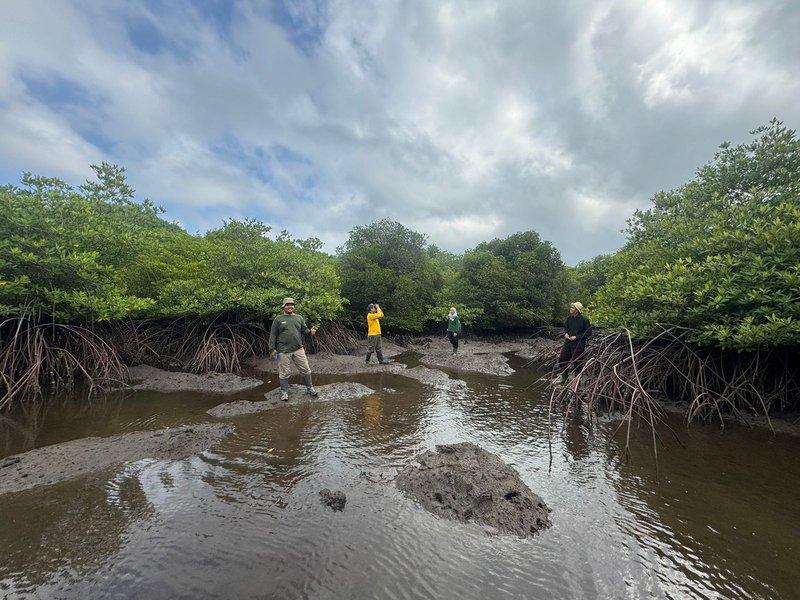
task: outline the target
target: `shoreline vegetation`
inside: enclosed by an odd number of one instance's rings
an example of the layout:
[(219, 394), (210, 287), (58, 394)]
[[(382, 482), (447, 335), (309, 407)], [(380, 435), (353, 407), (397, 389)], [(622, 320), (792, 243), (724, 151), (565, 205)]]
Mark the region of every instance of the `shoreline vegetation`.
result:
[[(585, 367), (564, 385), (556, 383), (559, 374), (553, 369), (561, 342), (556, 338), (520, 336), (468, 337), (455, 358), (444, 335), (398, 339), (406, 346), (385, 342), (386, 358), (412, 352), (421, 355), (420, 361), (456, 372), (481, 372), (500, 377), (514, 371), (505, 362), (511, 353), (524, 360), (523, 366), (541, 368), (551, 392), (551, 437), (555, 423), (574, 413), (591, 427), (620, 419), (619, 429), (641, 420), (652, 425), (661, 421), (665, 410), (680, 409), (687, 424), (692, 420), (736, 421), (746, 425), (800, 435), (800, 420), (796, 412), (773, 423), (766, 414), (759, 420), (758, 406), (727, 411), (715, 408), (713, 399), (722, 387), (734, 384), (740, 394), (752, 381), (753, 372), (737, 369), (732, 371), (738, 379), (724, 383), (711, 357), (696, 356), (696, 371), (669, 375), (688, 386), (702, 380), (719, 387), (699, 395), (697, 404), (685, 403), (679, 406), (651, 390), (643, 391), (660, 371), (655, 365), (667, 360), (676, 347), (633, 344), (627, 337), (617, 333), (600, 335), (587, 347)], [(235, 393), (264, 385), (263, 379), (218, 373), (197, 374), (140, 366), (129, 369), (129, 389), (157, 390), (162, 392), (195, 391), (220, 395), (221, 403), (205, 412), (215, 421), (170, 428), (80, 439), (27, 450), (0, 460), (0, 495), (69, 479), (122, 462), (151, 458), (177, 458), (199, 453), (214, 447), (236, 427), (229, 419), (304, 403), (352, 400), (374, 393), (367, 385), (345, 381), (318, 386), (318, 397), (307, 396), (303, 386), (293, 384), (289, 402), (280, 402), (278, 388), (267, 390), (262, 401), (238, 400)], [(366, 365), (360, 351), (367, 347), (362, 339), (348, 355), (321, 350), (308, 356), (314, 372), (343, 375), (381, 372), (411, 378), (430, 386), (445, 389), (469, 390), (466, 383), (441, 370), (420, 365), (412, 368), (396, 360), (383, 365)], [(238, 357), (248, 370), (265, 375), (275, 372), (275, 362), (263, 356)], [(786, 393), (778, 390), (780, 382), (773, 383), (771, 401), (781, 403)], [(621, 402), (614, 395), (617, 387), (626, 388), (627, 400)], [(621, 378), (635, 373), (641, 388)], [(657, 376), (654, 381), (665, 383), (670, 377)]]
[[(590, 415), (606, 410), (654, 423), (663, 402), (683, 406), (686, 421), (763, 418), (771, 428), (771, 415), (800, 409), (800, 139), (777, 119), (753, 131), (754, 141), (736, 146), (725, 143), (691, 181), (676, 189), (655, 194), (650, 209), (636, 211), (628, 221), (626, 244), (612, 255), (602, 255), (573, 267), (565, 266), (556, 247), (531, 230), (484, 242), (458, 256), (428, 243), (426, 236), (388, 219), (353, 228), (335, 255), (326, 254), (317, 238), (297, 239), (253, 219), (227, 221), (218, 229), (194, 236), (162, 218), (163, 210), (147, 199), (137, 201), (121, 167), (104, 163), (93, 167), (97, 179), (74, 188), (61, 180), (24, 173), (19, 186), (0, 186), (0, 416), (20, 404), (67, 392), (86, 396), (129, 387), (127, 366), (141, 365), (196, 374), (245, 372), (249, 361), (267, 355), (267, 330), (282, 297), (291, 292), (305, 321), (320, 326), (318, 335), (308, 342), (308, 353), (350, 357), (359, 353), (367, 305), (379, 301), (386, 314), (381, 325), (401, 347), (421, 349), (424, 331), (441, 331), (450, 306), (456, 307), (465, 331), (472, 336), (522, 335), (531, 337), (526, 357), (552, 370), (559, 329), (570, 303), (580, 299), (597, 331), (583, 357), (584, 369), (563, 386), (553, 386), (550, 408), (588, 406)], [(456, 368), (453, 357), (426, 355), (425, 366)], [(507, 375), (504, 360), (472, 367)], [(434, 377), (421, 369), (418, 377)]]
[[(568, 413), (584, 405), (590, 415), (614, 414), (651, 423), (665, 410), (681, 411), (685, 422), (717, 422), (723, 426), (728, 419), (753, 424), (760, 420), (773, 431), (771, 416), (797, 411), (800, 394), (800, 370), (795, 369), (798, 353), (774, 349), (736, 354), (697, 346), (686, 340), (685, 332), (666, 328), (661, 336), (635, 341), (627, 331), (599, 333), (592, 337), (580, 361), (582, 368), (569, 367), (569, 380), (564, 384), (559, 383), (557, 359), (561, 343), (558, 327), (540, 330), (536, 336), (519, 332), (502, 335), (468, 335), (465, 351), (455, 357), (442, 342), (443, 336), (388, 336), (385, 353), (388, 358), (408, 351), (419, 354), (422, 365), (409, 370), (393, 362), (379, 368), (433, 384), (460, 385), (438, 369), (481, 372), (501, 376), (513, 373), (502, 353), (513, 353), (550, 374), (546, 377), (551, 391), (551, 411), (558, 407)], [(262, 385), (258, 379), (237, 376), (245, 372), (267, 372), (275, 369), (264, 344), (269, 332), (249, 325), (241, 328), (222, 323), (205, 327), (177, 321), (178, 334), (162, 323), (132, 323), (93, 327), (36, 325), (15, 320), (15, 336), (7, 337), (0, 353), (3, 381), (10, 381), (9, 368), (21, 374), (0, 400), (0, 408), (7, 409), (14, 402), (43, 400), (68, 391), (87, 397), (128, 390), (194, 390), (227, 394)], [(314, 372), (343, 375), (375, 371), (363, 362), (364, 344), (358, 333), (339, 323), (324, 327), (316, 337), (305, 341)]]

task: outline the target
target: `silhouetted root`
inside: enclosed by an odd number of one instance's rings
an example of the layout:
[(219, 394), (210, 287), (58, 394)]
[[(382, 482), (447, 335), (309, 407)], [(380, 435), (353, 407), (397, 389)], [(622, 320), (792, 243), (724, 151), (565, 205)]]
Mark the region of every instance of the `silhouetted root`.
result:
[(89, 395), (101, 390), (111, 382), (123, 382), (125, 375), (125, 368), (113, 347), (93, 331), (84, 327), (53, 324), (37, 324), (26, 316), (5, 319), (0, 326), (0, 411), (4, 411), (14, 403), (24, 398), (42, 398), (48, 393), (73, 389), (78, 382), (84, 384)]
[(217, 319), (210, 323), (204, 320), (177, 319), (168, 322), (156, 321), (122, 321), (113, 323), (110, 327), (109, 336), (113, 345), (118, 348), (123, 359), (128, 365), (144, 364), (169, 369), (178, 369), (196, 373), (221, 372), (239, 372), (243, 360), (259, 355), (266, 354), (269, 334), (263, 327), (248, 323), (228, 323)]
[(565, 384), (560, 385), (558, 371), (551, 372), (553, 384), (550, 403), (551, 412), (558, 406), (567, 412), (578, 409), (579, 403), (584, 403), (590, 416), (601, 412), (620, 413), (629, 417), (628, 436), (630, 432), (630, 422), (635, 416), (653, 425), (662, 419), (664, 402), (682, 402), (686, 405), (685, 422), (718, 420), (724, 427), (724, 419), (731, 416), (743, 421), (744, 414), (762, 416), (769, 420), (770, 413), (796, 408), (800, 397), (800, 373), (790, 366), (798, 364), (797, 349), (763, 350), (750, 353), (738, 353), (698, 347), (685, 341), (686, 330), (671, 328), (648, 340), (633, 340), (626, 330), (601, 336), (593, 341), (581, 357), (582, 369), (575, 369)]
[(332, 354), (343, 355), (361, 354), (360, 341), (364, 336), (348, 328), (343, 324), (339, 322), (327, 322), (318, 328), (316, 335), (307, 342), (306, 345), (310, 353), (325, 352)]

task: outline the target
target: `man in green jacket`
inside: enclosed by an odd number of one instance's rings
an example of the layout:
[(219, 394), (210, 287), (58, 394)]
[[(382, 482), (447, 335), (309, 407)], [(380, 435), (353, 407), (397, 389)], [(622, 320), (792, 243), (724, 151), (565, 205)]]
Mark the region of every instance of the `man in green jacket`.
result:
[(289, 378), (291, 374), (291, 365), (294, 364), (303, 377), (307, 388), (307, 392), (312, 396), (319, 395), (312, 384), (311, 370), (303, 347), (302, 334), (316, 335), (316, 327), (308, 328), (303, 317), (295, 313), (295, 302), (293, 298), (288, 297), (283, 299), (282, 307), (283, 313), (275, 317), (271, 325), (269, 341), (269, 349), (271, 358), (278, 359), (278, 370), (282, 401), (289, 401)]

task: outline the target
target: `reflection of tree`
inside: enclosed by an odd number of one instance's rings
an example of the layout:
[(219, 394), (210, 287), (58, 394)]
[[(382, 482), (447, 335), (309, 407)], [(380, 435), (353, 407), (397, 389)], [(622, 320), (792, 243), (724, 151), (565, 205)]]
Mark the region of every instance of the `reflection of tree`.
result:
[[(419, 432), (423, 411), (430, 395), (430, 388), (415, 381), (391, 375), (391, 386), (396, 392), (377, 392), (359, 399), (281, 407), (263, 413), (248, 415), (236, 420), (237, 435), (229, 438), (222, 447), (205, 459), (224, 468), (209, 470), (204, 478), (216, 495), (226, 502), (250, 504), (268, 502), (280, 505), (285, 503), (287, 493), (303, 479), (321, 474), (329, 475), (346, 466), (339, 458), (341, 452), (350, 452), (354, 448), (368, 448), (370, 453), (391, 454), (407, 448), (409, 437)], [(376, 388), (374, 377), (363, 382)]]
[(3, 441), (3, 445), (0, 449), (0, 456), (20, 453), (34, 448), (36, 439), (43, 423), (46, 403), (40, 402), (25, 402), (13, 411), (6, 414), (0, 414), (0, 437)]
[[(100, 435), (113, 435), (119, 433), (121, 426), (127, 424), (132, 419), (120, 419), (120, 412), (125, 404), (120, 394), (113, 397), (105, 397), (88, 402), (75, 402), (74, 397), (65, 395), (50, 399), (46, 402), (32, 402), (22, 403), (10, 412), (0, 416), (0, 439), (4, 440), (4, 444), (0, 451), (0, 455), (21, 453), (42, 446), (84, 437)], [(77, 392), (76, 397), (83, 392)]]
[[(657, 469), (652, 449), (652, 432), (649, 425), (631, 429), (630, 447), (639, 449), (623, 464), (626, 442), (624, 433), (609, 438), (606, 447), (610, 467), (619, 473), (609, 479), (628, 513), (621, 517), (623, 524), (656, 559), (655, 569), (661, 579), (682, 585), (685, 597), (789, 598), (796, 595), (796, 551), (800, 525), (798, 488), (786, 475), (797, 471), (795, 439), (772, 436), (767, 432), (736, 430), (721, 435), (717, 427), (692, 426), (687, 433), (678, 415), (664, 415), (667, 424), (680, 436), (681, 444), (673, 441), (673, 434), (663, 426), (656, 426), (660, 439)], [(619, 425), (611, 422), (606, 430), (613, 433)]]
[(570, 414), (565, 416), (565, 420), (561, 434), (566, 450), (572, 457), (575, 461), (588, 458), (590, 454), (591, 448), (589, 441), (590, 432), (586, 428), (583, 423), (583, 418), (579, 411), (571, 411)]
[(132, 522), (147, 518), (153, 511), (136, 476), (120, 475), (109, 484), (107, 476), (92, 476), (41, 488), (0, 496), (0, 544), (3, 559), (0, 563), (0, 581), (9, 582), (22, 593), (50, 581), (80, 578), (103, 564), (123, 546), (125, 534)]

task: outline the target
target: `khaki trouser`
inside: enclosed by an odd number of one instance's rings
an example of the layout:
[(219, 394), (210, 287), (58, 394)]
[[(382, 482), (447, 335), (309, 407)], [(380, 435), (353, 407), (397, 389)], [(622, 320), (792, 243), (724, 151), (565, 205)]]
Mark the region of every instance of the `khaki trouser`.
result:
[(304, 349), (301, 348), (293, 352), (287, 353), (279, 353), (278, 369), (279, 379), (288, 379), (291, 374), (291, 365), (293, 363), (302, 375), (309, 375), (311, 372)]

